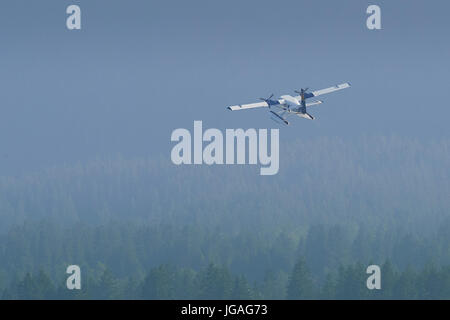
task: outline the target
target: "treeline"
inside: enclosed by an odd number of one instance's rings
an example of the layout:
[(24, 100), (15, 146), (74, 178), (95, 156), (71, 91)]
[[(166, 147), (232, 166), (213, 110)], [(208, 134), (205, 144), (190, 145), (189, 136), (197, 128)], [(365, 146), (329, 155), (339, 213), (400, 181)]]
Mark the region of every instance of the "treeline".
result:
[[(221, 229), (210, 230), (201, 226), (141, 225), (126, 223), (111, 223), (101, 226), (74, 225), (68, 229), (50, 222), (30, 223), (14, 228), (6, 235), (0, 237), (0, 292), (4, 291), (4, 298), (23, 297), (41, 295), (45, 297), (72, 298), (65, 287), (66, 267), (75, 264), (82, 268), (84, 292), (74, 294), (80, 298), (221, 298), (251, 297), (268, 299), (299, 298), (378, 298), (376, 294), (367, 295), (365, 270), (370, 264), (383, 265), (383, 297), (410, 298), (445, 297), (450, 287), (447, 268), (450, 264), (448, 222), (430, 236), (426, 238), (400, 232), (394, 234), (379, 228), (371, 230), (361, 225), (353, 235), (351, 227), (340, 225), (315, 225), (307, 228), (305, 235), (298, 238), (281, 229), (277, 235), (256, 231), (232, 235)], [(299, 256), (304, 257), (299, 266), (297, 259)]]
[(198, 272), (187, 269), (175, 268), (165, 265), (151, 269), (141, 281), (131, 278), (116, 278), (106, 268), (99, 278), (88, 277), (82, 284), (81, 290), (67, 290), (65, 283), (53, 283), (49, 276), (43, 271), (33, 274), (28, 273), (22, 278), (13, 282), (2, 294), (2, 299), (130, 299), (233, 299), (238, 300), (261, 299), (291, 299), (295, 300), (312, 299), (399, 299), (407, 300), (416, 299), (450, 299), (450, 267), (438, 268), (430, 265), (418, 272), (409, 268), (401, 272), (395, 270), (388, 261), (381, 266), (382, 273), (381, 290), (369, 290), (366, 285), (367, 275), (365, 266), (361, 264), (340, 267), (326, 276), (326, 280), (322, 284), (315, 282), (306, 261), (302, 258), (297, 261), (287, 281), (280, 281), (275, 274), (269, 274), (260, 282), (250, 283), (245, 276), (232, 275), (227, 268), (211, 264)]
[[(62, 299), (68, 294), (63, 284), (67, 265), (79, 265), (85, 274), (83, 294), (93, 297), (144, 298), (168, 295), (175, 297), (185, 294), (191, 297), (206, 298), (205, 280), (211, 263), (226, 280), (210, 297), (227, 297), (238, 291), (235, 286), (248, 287), (252, 297), (279, 299), (296, 296), (289, 289), (297, 257), (304, 257), (312, 283), (306, 297), (343, 298), (358, 289), (344, 290), (345, 284), (362, 283), (345, 280), (345, 273), (365, 278), (365, 267), (390, 261), (393, 271), (392, 280), (384, 280), (396, 288), (402, 280), (412, 285), (407, 295), (393, 290), (395, 297), (444, 297), (450, 285), (444, 266), (450, 266), (450, 140), (426, 143), (391, 137), (348, 139), (327, 138), (283, 144), (280, 148), (280, 173), (273, 177), (260, 177), (257, 167), (177, 167), (171, 164), (169, 157), (160, 159), (130, 159), (98, 160), (90, 163), (51, 169), (28, 176), (0, 178), (0, 291), (7, 297), (17, 297), (48, 290)], [(171, 280), (170, 288), (151, 293), (143, 289), (156, 271), (166, 275), (154, 276), (158, 283)], [(363, 268), (362, 272), (344, 272), (349, 268)]]
[(332, 225), (321, 224), (305, 227), (304, 235), (293, 233), (286, 229), (274, 230), (270, 233), (262, 230), (253, 230), (230, 234), (225, 226), (212, 229), (199, 225), (142, 224), (122, 222), (113, 222), (100, 226), (93, 226), (78, 224), (68, 227), (49, 222), (29, 223), (12, 228), (6, 235), (0, 236), (0, 289), (4, 275), (24, 274), (42, 269), (56, 275), (68, 265), (75, 264), (95, 270), (99, 274), (101, 270), (100, 265), (106, 265), (118, 278), (132, 274), (141, 276), (149, 269), (159, 265), (168, 264), (196, 270), (203, 268), (210, 263), (226, 266), (234, 273), (245, 275), (251, 281), (261, 280), (268, 271), (280, 271), (288, 274), (293, 266), (297, 256), (304, 256), (317, 277), (322, 280), (328, 271), (340, 265), (349, 265), (356, 262), (380, 264), (388, 258), (400, 271), (411, 265), (418, 270), (431, 263), (439, 266), (450, 265), (450, 218), (430, 235), (424, 236), (400, 230), (395, 233), (388, 229), (363, 225), (356, 226), (344, 224)]

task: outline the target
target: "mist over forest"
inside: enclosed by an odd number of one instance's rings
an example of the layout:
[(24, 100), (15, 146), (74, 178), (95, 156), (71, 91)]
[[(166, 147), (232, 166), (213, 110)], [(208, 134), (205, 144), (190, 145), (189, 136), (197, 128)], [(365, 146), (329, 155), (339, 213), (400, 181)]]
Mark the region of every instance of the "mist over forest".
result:
[[(278, 175), (270, 177), (259, 176), (259, 166), (174, 166), (168, 155), (143, 158), (111, 158), (42, 170), (34, 174), (0, 178), (0, 290), (5, 298), (87, 298), (305, 298), (368, 298), (377, 296), (353, 296), (355, 281), (365, 286), (365, 268), (372, 263), (386, 266), (392, 272), (391, 297), (414, 298), (420, 297), (449, 298), (450, 284), (450, 171), (450, 140), (421, 140), (390, 136), (366, 136), (355, 138), (318, 138), (282, 143), (280, 147), (280, 170)], [(68, 296), (61, 288), (65, 285), (65, 268), (70, 264), (80, 265), (88, 279), (81, 295)], [(396, 291), (407, 278), (417, 280), (413, 286)], [(298, 293), (293, 284), (296, 280), (309, 290)], [(33, 286), (47, 288), (48, 292), (32, 290)], [(350, 270), (355, 279), (348, 279)]]

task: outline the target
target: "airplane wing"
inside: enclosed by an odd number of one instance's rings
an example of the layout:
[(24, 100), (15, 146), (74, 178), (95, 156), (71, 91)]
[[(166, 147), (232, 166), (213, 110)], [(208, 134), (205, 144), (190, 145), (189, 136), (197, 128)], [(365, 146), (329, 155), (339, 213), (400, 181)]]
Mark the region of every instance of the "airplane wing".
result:
[[(350, 83), (345, 83), (328, 88), (311, 92), (305, 93), (305, 98), (310, 98), (319, 96), (337, 91), (339, 91), (350, 87)], [(260, 108), (264, 108), (269, 106), (267, 102), (259, 102), (257, 103), (247, 104), (231, 106), (228, 107), (229, 110), (234, 111), (248, 109)], [(279, 104), (282, 104), (286, 102), (290, 102), (296, 105), (300, 105), (301, 99), (300, 95), (295, 97), (288, 95), (283, 95), (281, 100), (278, 100)], [(322, 103), (322, 101), (313, 102), (306, 105), (307, 107), (317, 105)], [(278, 104), (275, 106), (279, 106)]]
[(267, 102), (258, 102), (260, 103), (247, 104), (231, 106), (228, 107), (229, 110), (233, 111), (246, 109), (261, 108), (268, 107), (268, 106)]
[[(348, 83), (344, 83), (335, 86), (320, 90), (319, 90), (312, 92), (308, 93), (310, 92), (305, 93), (305, 98), (310, 98), (319, 96), (342, 90), (350, 87), (351, 85)], [(299, 100), (301, 100), (301, 96), (296, 96), (295, 98)]]

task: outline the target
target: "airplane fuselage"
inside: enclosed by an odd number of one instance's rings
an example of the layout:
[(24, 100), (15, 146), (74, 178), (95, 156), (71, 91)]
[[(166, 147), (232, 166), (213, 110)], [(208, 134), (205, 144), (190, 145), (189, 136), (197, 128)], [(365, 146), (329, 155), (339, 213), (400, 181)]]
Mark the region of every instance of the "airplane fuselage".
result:
[[(318, 105), (323, 103), (323, 101), (318, 101), (306, 102), (307, 99), (342, 90), (350, 87), (350, 83), (343, 83), (331, 87), (311, 92), (308, 92), (309, 89), (302, 89), (299, 91), (294, 91), (299, 95), (295, 96), (289, 95), (284, 95), (277, 99), (272, 99), (274, 95), (273, 93), (268, 99), (260, 98), (261, 102), (239, 105), (235, 105), (227, 107), (229, 110), (234, 111), (248, 109), (261, 108), (268, 107), (270, 112), (275, 118), (275, 120), (281, 120), (286, 124), (290, 124), (286, 119), (287, 116), (294, 115), (310, 120), (314, 120), (313, 116), (309, 114), (307, 108)], [(282, 110), (275, 111), (276, 107), (277, 108)]]

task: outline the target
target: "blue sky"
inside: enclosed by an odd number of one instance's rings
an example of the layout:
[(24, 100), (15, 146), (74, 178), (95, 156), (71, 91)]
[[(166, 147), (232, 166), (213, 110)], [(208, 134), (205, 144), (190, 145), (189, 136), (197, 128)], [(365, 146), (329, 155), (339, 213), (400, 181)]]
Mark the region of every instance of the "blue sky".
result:
[[(324, 97), (325, 103), (311, 111), (318, 121), (294, 120), (293, 126), (281, 128), (280, 139), (288, 141), (294, 137), (314, 138), (323, 136), (356, 137), (363, 135), (395, 135), (433, 140), (449, 137), (450, 44), (448, 40), (450, 3), (442, 1), (234, 1), (75, 1), (47, 0), (40, 1), (2, 0), (0, 6), (0, 174), (5, 175), (31, 171), (49, 166), (120, 154), (126, 157), (165, 153), (170, 162), (170, 134), (176, 127), (192, 128), (194, 120), (203, 120), (204, 128), (265, 128), (276, 127), (264, 109), (238, 113), (225, 110), (228, 105), (253, 102), (260, 96), (289, 94), (300, 87), (321, 88), (347, 81), (353, 85), (351, 89)], [(65, 8), (71, 4), (79, 4), (82, 10), (82, 31), (68, 31), (65, 26)], [(366, 27), (366, 8), (370, 3), (381, 6), (383, 31), (369, 31)]]

